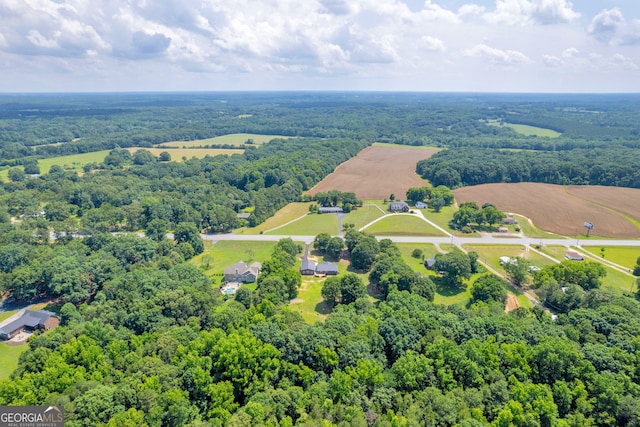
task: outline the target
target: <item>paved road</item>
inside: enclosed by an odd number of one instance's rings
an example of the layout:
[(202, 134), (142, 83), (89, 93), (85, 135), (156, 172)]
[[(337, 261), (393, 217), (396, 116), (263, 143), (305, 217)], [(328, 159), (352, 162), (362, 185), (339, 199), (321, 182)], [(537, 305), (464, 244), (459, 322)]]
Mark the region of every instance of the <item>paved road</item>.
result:
[[(604, 240), (600, 239), (596, 240), (580, 239), (581, 240), (563, 238), (551, 239), (539, 239), (527, 237), (498, 237), (490, 235), (486, 235), (479, 237), (459, 237), (455, 236), (445, 237), (394, 236), (390, 236), (376, 237), (379, 239), (389, 239), (394, 242), (399, 243), (418, 243), (451, 244), (458, 246), (466, 244), (492, 244), (496, 245), (500, 244), (505, 245), (517, 244), (524, 245), (542, 245), (579, 246), (619, 246), (640, 247), (640, 239), (630, 240)], [(221, 241), (225, 240), (234, 241), (277, 241), (284, 238), (291, 238), (297, 241), (308, 242), (313, 242), (316, 236), (264, 235), (241, 235), (228, 233), (230, 234), (203, 234), (202, 239), (212, 241)]]

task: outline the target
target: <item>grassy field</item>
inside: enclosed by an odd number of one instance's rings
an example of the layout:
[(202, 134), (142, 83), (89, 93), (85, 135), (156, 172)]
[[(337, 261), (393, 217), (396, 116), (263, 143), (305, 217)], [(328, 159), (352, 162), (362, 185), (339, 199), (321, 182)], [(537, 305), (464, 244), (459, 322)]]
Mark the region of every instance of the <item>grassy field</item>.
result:
[(493, 120), (487, 123), (487, 124), (500, 127), (508, 127), (512, 128), (516, 132), (528, 136), (534, 136), (554, 138), (560, 137), (561, 133), (549, 129), (533, 126), (518, 124), (512, 124), (508, 123), (502, 124), (497, 121)]
[(548, 245), (541, 247), (540, 251), (550, 256), (561, 262), (561, 261), (565, 260), (565, 255), (568, 249), (564, 246), (554, 245)]
[(300, 313), (304, 320), (308, 323), (313, 324), (318, 321), (324, 321), (327, 315), (331, 311), (327, 304), (325, 304), (321, 295), (322, 285), (325, 279), (310, 277), (303, 277), (302, 281), (302, 285), (298, 293), (298, 297), (290, 303), (289, 307), (292, 311)]
[(355, 229), (358, 230), (378, 218), (379, 218), (385, 214), (378, 207), (368, 204), (361, 207), (356, 210), (351, 212), (343, 217), (343, 225), (349, 223), (355, 225)]
[(230, 149), (208, 148), (147, 148), (133, 147), (126, 149), (132, 153), (132, 154), (141, 149), (147, 150), (157, 157), (163, 152), (168, 152), (171, 156), (171, 161), (181, 162), (184, 158), (189, 159), (194, 157), (199, 158), (203, 158), (209, 156), (241, 154), (245, 151), (242, 149)]
[(224, 271), (224, 268), (237, 262), (242, 261), (249, 263), (256, 261), (262, 262), (270, 257), (276, 242), (246, 241), (220, 241), (212, 245), (206, 245), (203, 253), (193, 258), (190, 262), (195, 265), (202, 268), (204, 272), (212, 277), (213, 282), (220, 284), (221, 275)]
[(453, 218), (454, 213), (458, 210), (457, 206), (444, 206), (438, 214), (432, 210), (428, 209), (423, 209), (422, 212), (425, 218), (433, 222), (445, 230), (446, 230), (457, 236), (473, 236), (478, 234), (466, 234), (450, 229), (449, 223)]
[(274, 135), (252, 134), (241, 133), (239, 134), (229, 134), (211, 138), (189, 141), (175, 141), (162, 143), (157, 145), (158, 148), (169, 147), (203, 147), (207, 145), (217, 145), (221, 144), (238, 145), (245, 144), (248, 139), (252, 139), (254, 145), (260, 145), (273, 139), (280, 138), (288, 139), (292, 137)]
[(18, 310), (11, 310), (13, 311), (9, 311), (0, 313), (0, 322), (5, 320), (7, 319), (16, 313), (17, 313)]
[(307, 214), (309, 210), (310, 202), (305, 203), (299, 202), (295, 202), (287, 205), (274, 214), (274, 215), (261, 224), (256, 227), (236, 230), (236, 234), (258, 234), (274, 228), (282, 226), (287, 223)]
[(366, 228), (364, 231), (370, 234), (381, 236), (400, 236), (443, 236), (443, 233), (418, 217), (410, 215), (399, 214), (388, 216)]
[[(65, 170), (72, 170), (77, 172), (81, 172), (84, 165), (94, 162), (101, 163), (109, 152), (108, 150), (64, 156), (53, 157), (45, 159), (39, 159), (38, 163), (41, 175), (48, 173), (52, 165), (58, 165)], [(0, 179), (4, 181), (8, 181), (8, 169), (0, 171)]]
[[(525, 235), (532, 238), (541, 238), (539, 239), (548, 238), (554, 238), (556, 239), (562, 237), (562, 236), (544, 231), (536, 226), (527, 218), (523, 216), (513, 214), (514, 218), (518, 221), (517, 228), (518, 226)], [(507, 226), (511, 228), (516, 226)]]
[(413, 250), (420, 249), (423, 251), (424, 259), (432, 258), (437, 252), (435, 245), (426, 243), (396, 243), (396, 245), (399, 249), (405, 263), (410, 266), (413, 271), (419, 272), (425, 275), (432, 272), (425, 269), (422, 258), (415, 258), (411, 256)]
[(324, 232), (334, 235), (338, 235), (338, 224), (337, 215), (333, 214), (309, 214), (302, 218), (280, 228), (266, 232), (266, 234), (285, 235), (312, 235), (314, 236)]
[(640, 248), (633, 247), (605, 246), (603, 247), (583, 247), (583, 249), (588, 251), (594, 255), (594, 256), (601, 257), (601, 249), (604, 249), (604, 258), (615, 263), (633, 270), (640, 255)]
[(531, 264), (541, 268), (548, 265), (554, 264), (553, 261), (531, 250), (527, 251), (524, 245), (463, 245), (464, 249), (468, 251), (474, 251), (478, 253), (481, 262), (491, 267), (497, 271), (502, 273), (504, 270), (499, 261), (500, 256), (519, 257), (527, 259)]
[(9, 346), (5, 343), (0, 343), (0, 380), (8, 378), (11, 373), (17, 368), (18, 364), (18, 360), (21, 354), (25, 352), (30, 347), (26, 344), (17, 346)]

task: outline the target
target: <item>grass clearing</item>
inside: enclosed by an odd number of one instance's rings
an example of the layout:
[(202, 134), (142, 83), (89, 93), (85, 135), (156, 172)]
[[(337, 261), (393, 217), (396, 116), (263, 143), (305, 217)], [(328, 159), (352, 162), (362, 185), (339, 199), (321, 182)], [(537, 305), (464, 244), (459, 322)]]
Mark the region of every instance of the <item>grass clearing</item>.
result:
[(441, 211), (437, 213), (430, 209), (422, 209), (422, 212), (425, 218), (431, 221), (456, 236), (467, 236), (467, 237), (476, 235), (475, 233), (467, 234), (454, 230), (449, 227), (449, 223), (453, 218), (454, 213), (458, 210), (457, 206), (453, 205), (451, 206), (446, 206), (442, 207)]
[(29, 349), (29, 345), (25, 344), (17, 346), (10, 346), (5, 343), (0, 343), (0, 380), (8, 378), (13, 371), (17, 368), (20, 355)]
[[(108, 154), (110, 150), (103, 150), (94, 152), (77, 154), (65, 156), (60, 156), (37, 160), (41, 175), (49, 172), (52, 165), (57, 165), (68, 171), (82, 172), (82, 167), (87, 164), (95, 162), (100, 164)], [(0, 170), (0, 179), (3, 181), (8, 181), (8, 169)], [(16, 166), (18, 167), (22, 169), (22, 166)]]
[(518, 124), (502, 123), (496, 120), (491, 120), (486, 123), (489, 125), (499, 127), (508, 127), (512, 129), (516, 132), (528, 136), (537, 136), (542, 137), (557, 138), (563, 134), (556, 131), (550, 129), (539, 127), (527, 125)]
[(10, 310), (12, 311), (8, 311), (0, 313), (0, 322), (5, 320), (7, 319), (18, 312), (18, 310)]
[(225, 144), (238, 146), (245, 144), (247, 140), (252, 139), (253, 141), (253, 145), (260, 145), (277, 138), (289, 139), (293, 137), (273, 135), (255, 134), (239, 133), (237, 134), (229, 134), (210, 138), (188, 141), (174, 141), (162, 143), (157, 145), (158, 148), (179, 147), (204, 147), (207, 145), (218, 145)]
[(323, 232), (332, 235), (338, 235), (338, 220), (336, 214), (309, 214), (289, 224), (277, 229), (266, 232), (266, 234), (285, 235), (308, 235), (315, 236)]
[(560, 262), (565, 260), (565, 255), (568, 249), (564, 246), (556, 245), (547, 245), (540, 247), (540, 251), (554, 258)]
[(406, 264), (410, 266), (413, 271), (426, 275), (433, 272), (425, 269), (423, 258), (414, 258), (412, 255), (413, 250), (418, 249), (422, 250), (424, 258), (425, 260), (434, 256), (439, 252), (436, 249), (435, 245), (428, 243), (396, 243), (395, 245), (399, 248), (402, 258)]
[(523, 234), (528, 237), (534, 238), (545, 239), (549, 238), (553, 239), (562, 238), (563, 236), (544, 231), (536, 226), (527, 218), (523, 216), (514, 214), (513, 217), (519, 222), (516, 226), (520, 228)]
[[(604, 259), (608, 260), (625, 267), (632, 269), (635, 267), (637, 260), (640, 256), (640, 247), (631, 247), (609, 246), (598, 247), (596, 246), (591, 246), (587, 247), (582, 247), (582, 249), (587, 251), (600, 259), (604, 253)], [(604, 252), (601, 252), (603, 248)]]
[(370, 234), (381, 236), (443, 236), (442, 232), (416, 216), (409, 214), (395, 214), (386, 217), (366, 228), (364, 231)]
[(342, 221), (343, 225), (346, 224), (354, 224), (356, 230), (358, 230), (378, 218), (379, 218), (386, 214), (380, 210), (376, 205), (367, 204), (349, 213), (344, 216)]
[(287, 205), (278, 211), (271, 217), (262, 223), (255, 227), (236, 230), (236, 234), (260, 234), (269, 230), (282, 226), (303, 216), (308, 214), (311, 202), (295, 202)]
[(332, 310), (324, 301), (321, 295), (322, 286), (325, 279), (310, 277), (303, 277), (301, 287), (298, 293), (298, 297), (289, 304), (290, 311), (298, 312), (308, 324), (313, 324), (319, 321), (324, 321), (327, 316)]
[(134, 154), (136, 151), (144, 149), (150, 152), (157, 157), (163, 152), (168, 152), (171, 156), (171, 161), (182, 162), (183, 158), (190, 159), (194, 157), (197, 158), (203, 158), (207, 156), (228, 155), (243, 154), (244, 150), (240, 149), (207, 148), (154, 148), (132, 147), (127, 149), (130, 153)]
[(255, 261), (262, 262), (269, 258), (277, 242), (253, 241), (219, 241), (217, 243), (205, 246), (205, 251), (201, 254), (193, 258), (190, 262), (195, 265), (203, 269), (204, 272), (211, 277), (212, 282), (219, 285), (224, 272), (224, 268), (240, 261), (250, 263)]

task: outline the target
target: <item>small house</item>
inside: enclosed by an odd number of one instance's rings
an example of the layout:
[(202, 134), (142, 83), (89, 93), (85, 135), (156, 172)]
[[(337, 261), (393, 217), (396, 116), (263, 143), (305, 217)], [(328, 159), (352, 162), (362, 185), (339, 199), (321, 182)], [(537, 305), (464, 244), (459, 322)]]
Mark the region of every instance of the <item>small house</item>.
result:
[(25, 310), (22, 316), (0, 328), (0, 339), (8, 340), (25, 331), (48, 330), (58, 325), (61, 319), (54, 313), (44, 310), (37, 310), (33, 311), (29, 310)]
[(504, 265), (509, 263), (511, 262), (511, 258), (507, 256), (501, 256), (499, 259), (499, 261), (500, 265)]
[(256, 281), (259, 274), (261, 270), (261, 263), (255, 262), (248, 266), (245, 262), (241, 261), (231, 266), (224, 269), (224, 278), (225, 282), (234, 282), (251, 283)]
[(400, 202), (391, 202), (389, 205), (389, 211), (392, 212), (407, 212), (409, 211), (409, 207), (407, 203), (402, 201), (398, 201)]
[(433, 257), (426, 259), (424, 262), (425, 267), (430, 270), (433, 270), (436, 262), (435, 257)]
[(300, 269), (301, 276), (302, 275), (314, 275), (316, 271), (317, 265), (318, 264), (313, 261), (307, 260), (308, 259), (303, 259)]
[(508, 233), (508, 231), (509, 231), (507, 227), (498, 227), (497, 231), (500, 233)]
[(317, 265), (315, 270), (316, 274), (323, 275), (335, 275), (339, 274), (339, 271), (338, 266), (339, 265), (331, 263), (325, 262)]
[(582, 261), (584, 260), (584, 256), (579, 253), (575, 251), (567, 251), (565, 255), (565, 258), (576, 261)]
[(426, 208), (426, 204), (424, 202), (420, 201), (415, 203), (415, 207), (418, 209), (422, 209)]
[(518, 223), (516, 219), (512, 217), (505, 217), (502, 222), (505, 224), (514, 225)]
[(319, 213), (341, 213), (343, 212), (343, 208), (341, 207), (320, 207), (318, 210)]
[(237, 213), (236, 215), (238, 219), (242, 219), (247, 220), (250, 218), (251, 214), (252, 213)]

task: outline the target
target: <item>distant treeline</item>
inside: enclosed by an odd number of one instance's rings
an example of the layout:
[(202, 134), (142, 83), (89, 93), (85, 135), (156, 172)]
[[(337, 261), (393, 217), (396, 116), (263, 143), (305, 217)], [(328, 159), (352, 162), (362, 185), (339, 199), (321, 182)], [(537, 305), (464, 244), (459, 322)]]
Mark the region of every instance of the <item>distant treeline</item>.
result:
[(557, 152), (521, 151), (507, 151), (479, 148), (463, 148), (441, 151), (429, 159), (417, 163), (417, 174), (431, 181), (433, 185), (445, 185), (453, 188), (457, 187), (489, 183), (512, 182), (537, 182), (568, 185), (598, 185), (640, 188), (640, 151), (622, 147), (612, 147), (593, 149), (578, 149)]
[[(549, 96), (517, 95), (507, 96), (467, 94), (265, 93), (211, 93), (207, 94), (148, 94), (70, 95), (62, 96), (34, 95), (28, 96), (8, 95), (0, 96), (0, 163), (10, 165), (25, 157), (34, 156), (42, 158), (104, 150), (119, 147), (145, 147), (173, 141), (190, 141), (234, 133), (252, 133), (272, 135), (326, 138), (353, 138), (407, 145), (451, 147), (474, 146), (490, 148), (517, 148), (541, 150), (563, 150), (621, 145), (639, 148), (636, 112), (638, 97), (615, 95), (605, 97), (587, 96)], [(522, 135), (509, 128), (488, 125), (489, 120), (526, 124), (556, 130), (564, 134), (558, 138), (552, 138)]]

